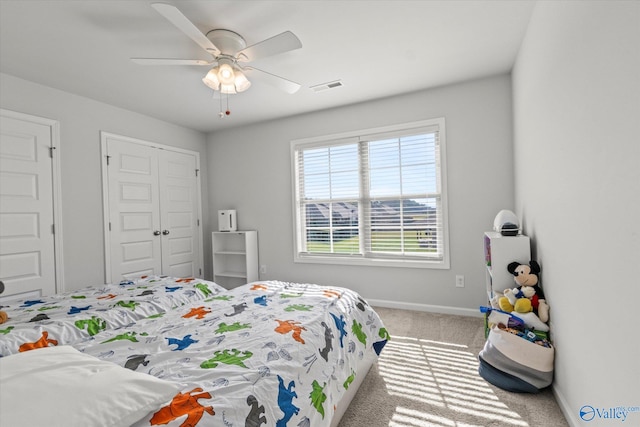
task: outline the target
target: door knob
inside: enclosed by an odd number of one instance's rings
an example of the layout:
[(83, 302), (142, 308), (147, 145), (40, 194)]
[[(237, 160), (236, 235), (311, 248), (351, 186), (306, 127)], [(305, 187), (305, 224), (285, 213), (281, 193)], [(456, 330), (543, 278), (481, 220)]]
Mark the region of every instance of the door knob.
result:
[(170, 231), (165, 229), (165, 230), (162, 231), (163, 236), (164, 235), (166, 235), (170, 234)]
[(155, 230), (153, 233), (154, 236), (158, 236), (162, 233), (158, 230)]

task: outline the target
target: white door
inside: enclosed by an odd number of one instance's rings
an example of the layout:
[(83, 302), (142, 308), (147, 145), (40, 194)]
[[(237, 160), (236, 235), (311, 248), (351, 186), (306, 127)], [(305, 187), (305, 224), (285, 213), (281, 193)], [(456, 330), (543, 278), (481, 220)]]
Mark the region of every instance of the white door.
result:
[(4, 297), (11, 295), (33, 296), (54, 294), (56, 290), (56, 279), (54, 223), (53, 168), (51, 153), (52, 147), (52, 126), (18, 118), (8, 117), (3, 114), (0, 118), (0, 278), (5, 286)]
[(105, 134), (102, 141), (109, 161), (106, 169), (108, 188), (108, 198), (104, 201), (108, 206), (108, 221), (107, 238), (109, 255), (107, 261), (108, 274), (107, 281), (116, 282), (127, 278), (153, 274), (171, 275), (176, 277), (201, 276), (201, 257), (200, 204), (196, 172), (198, 162), (196, 154), (165, 149), (125, 137)]
[(160, 220), (162, 227), (162, 265), (163, 273), (175, 277), (201, 277), (199, 262), (200, 235), (198, 223), (198, 199), (196, 169), (197, 171), (196, 157), (193, 155), (165, 150), (159, 150)]
[(158, 150), (148, 146), (127, 142), (114, 138), (107, 140), (108, 163), (107, 167), (110, 240), (111, 281), (116, 282), (131, 276), (162, 274), (161, 235), (159, 207), (158, 162)]

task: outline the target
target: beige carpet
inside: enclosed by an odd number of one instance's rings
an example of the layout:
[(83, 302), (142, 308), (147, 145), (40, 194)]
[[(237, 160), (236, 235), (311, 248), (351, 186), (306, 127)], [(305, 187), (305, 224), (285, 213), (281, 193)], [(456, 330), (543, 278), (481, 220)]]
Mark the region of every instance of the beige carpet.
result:
[(373, 366), (338, 427), (390, 426), (399, 427), (470, 427), (480, 426), (501, 427), (562, 427), (568, 425), (549, 388), (538, 394), (521, 394), (507, 392), (491, 385), (479, 376), (477, 355), (485, 344), (483, 318), (446, 315), (384, 308), (376, 308), (391, 336), (391, 340), (384, 349), (377, 363)]

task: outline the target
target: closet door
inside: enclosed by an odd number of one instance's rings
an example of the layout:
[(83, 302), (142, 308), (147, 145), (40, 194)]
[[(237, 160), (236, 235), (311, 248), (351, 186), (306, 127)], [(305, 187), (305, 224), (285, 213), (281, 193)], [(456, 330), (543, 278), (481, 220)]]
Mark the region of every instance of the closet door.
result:
[(159, 150), (160, 217), (162, 229), (162, 268), (163, 274), (176, 277), (194, 277), (201, 276), (199, 264), (200, 233), (198, 223), (198, 201), (196, 169), (196, 157), (193, 155), (165, 150)]
[(107, 138), (108, 203), (109, 209), (110, 270), (111, 276), (109, 281), (118, 282), (131, 276), (162, 274), (161, 230), (159, 206), (158, 150), (148, 146), (130, 143), (116, 138)]
[(106, 154), (104, 180), (107, 184), (105, 201), (107, 221), (105, 229), (107, 282), (114, 282), (143, 275), (168, 275), (178, 277), (201, 277), (201, 242), (199, 189), (197, 173), (198, 159), (195, 153), (152, 144), (126, 137), (103, 133), (103, 149)]

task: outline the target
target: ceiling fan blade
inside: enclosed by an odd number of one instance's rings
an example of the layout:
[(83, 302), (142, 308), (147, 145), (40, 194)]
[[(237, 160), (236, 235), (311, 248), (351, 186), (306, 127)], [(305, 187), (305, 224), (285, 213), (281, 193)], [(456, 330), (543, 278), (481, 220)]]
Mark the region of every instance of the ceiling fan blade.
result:
[(132, 62), (133, 62), (139, 65), (199, 65), (201, 66), (206, 65), (211, 65), (216, 61), (208, 61), (196, 59), (185, 59), (163, 58), (130, 58)]
[(246, 62), (252, 61), (261, 58), (278, 54), (297, 49), (303, 46), (297, 36), (288, 30), (282, 33), (248, 47), (238, 52), (237, 56), (239, 61)]
[(213, 55), (218, 55), (220, 51), (199, 29), (174, 6), (166, 3), (152, 3), (151, 6), (159, 13), (185, 34), (207, 51)]
[(264, 82), (268, 84), (278, 88), (290, 94), (292, 94), (296, 92), (300, 89), (301, 85), (292, 81), (253, 67), (244, 67), (242, 71), (246, 71), (247, 75), (248, 76)]

